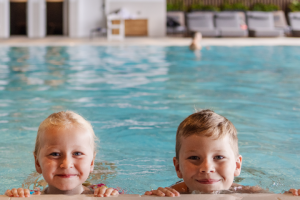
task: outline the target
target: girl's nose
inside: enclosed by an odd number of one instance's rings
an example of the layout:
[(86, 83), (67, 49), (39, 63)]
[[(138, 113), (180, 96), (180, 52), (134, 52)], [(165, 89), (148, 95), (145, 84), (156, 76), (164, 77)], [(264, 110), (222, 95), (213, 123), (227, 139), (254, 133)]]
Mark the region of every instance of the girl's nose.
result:
[(65, 159), (64, 157), (60, 166), (62, 168), (68, 169), (69, 168), (73, 168), (73, 166), (74, 166), (71, 158), (65, 157)]
[(206, 159), (201, 163), (200, 168), (200, 172), (203, 173), (211, 173), (215, 172), (214, 162), (213, 164), (213, 162), (208, 160), (209, 159)]

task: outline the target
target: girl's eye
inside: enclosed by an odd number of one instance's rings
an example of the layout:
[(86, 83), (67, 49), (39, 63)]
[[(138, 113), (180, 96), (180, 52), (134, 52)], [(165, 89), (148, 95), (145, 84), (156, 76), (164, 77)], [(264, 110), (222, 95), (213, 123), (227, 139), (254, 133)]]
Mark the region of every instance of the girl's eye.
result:
[(54, 152), (49, 155), (56, 157), (59, 156), (59, 153)]
[(213, 158), (219, 160), (224, 159), (224, 156), (216, 156)]
[(75, 156), (79, 156), (84, 155), (80, 152), (75, 152), (74, 154)]
[(191, 156), (187, 159), (194, 160), (199, 160), (199, 157), (197, 156)]

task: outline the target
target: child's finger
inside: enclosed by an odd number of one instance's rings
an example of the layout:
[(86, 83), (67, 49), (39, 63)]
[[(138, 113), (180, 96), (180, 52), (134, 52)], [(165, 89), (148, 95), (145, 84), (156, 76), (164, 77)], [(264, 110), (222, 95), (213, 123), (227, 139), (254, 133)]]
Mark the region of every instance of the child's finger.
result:
[(170, 197), (179, 196), (180, 196), (179, 192), (174, 189), (168, 187), (164, 188), (166, 189), (166, 195)]
[(114, 188), (107, 188), (104, 194), (104, 197), (108, 197), (112, 195), (111, 194), (114, 190)]
[(38, 190), (39, 191), (34, 191), (36, 192), (32, 194), (34, 195), (41, 195), (41, 192)]
[(152, 193), (154, 195), (161, 196), (165, 196), (165, 192), (164, 191), (165, 189), (161, 187), (160, 186), (157, 190), (153, 190)]
[(22, 188), (18, 188), (17, 191), (18, 191), (18, 195), (21, 197), (24, 197), (24, 189)]
[(294, 196), (298, 196), (298, 191), (295, 189), (290, 189), (289, 192), (291, 192)]
[(144, 195), (152, 195), (152, 191), (146, 191)]
[(14, 195), (12, 193), (11, 190), (8, 189), (7, 191), (6, 189), (5, 195), (6, 195), (10, 197)]
[[(104, 194), (107, 188), (106, 186), (103, 186), (99, 188), (97, 196), (100, 197), (104, 197)], [(98, 189), (98, 188), (97, 187), (97, 189)]]
[(30, 197), (30, 190), (29, 189), (25, 189), (24, 192), (24, 196), (26, 197)]
[(176, 190), (172, 188), (170, 188), (170, 191), (174, 194), (176, 195), (174, 196), (180, 196), (180, 193)]
[(94, 189), (94, 195), (95, 197), (98, 196), (99, 188), (95, 188), (97, 189)]
[(118, 196), (119, 195), (119, 191), (115, 189), (114, 189), (112, 193), (110, 194), (113, 196)]
[(18, 192), (16, 188), (14, 188), (10, 191), (12, 192), (12, 197), (19, 197)]

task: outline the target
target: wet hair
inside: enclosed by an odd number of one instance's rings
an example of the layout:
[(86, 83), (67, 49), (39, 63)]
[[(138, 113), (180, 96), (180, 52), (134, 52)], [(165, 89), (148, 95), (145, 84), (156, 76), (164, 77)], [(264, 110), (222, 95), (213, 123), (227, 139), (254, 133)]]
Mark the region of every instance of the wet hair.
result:
[(195, 113), (187, 117), (186, 119), (182, 121), (177, 130), (176, 139), (176, 158), (179, 159), (179, 154), (181, 147), (182, 138), (186, 138), (190, 136), (195, 135), (209, 137), (213, 137), (213, 139), (218, 139), (229, 135), (231, 145), (234, 152), (237, 157), (239, 154), (238, 148), (238, 144), (237, 131), (233, 124), (226, 118), (222, 116), (217, 114), (213, 110), (205, 109), (207, 110), (202, 110)]
[(195, 32), (197, 31), (193, 32), (192, 33), (192, 39), (195, 39), (198, 34), (199, 34), (199, 35), (202, 39), (202, 34), (199, 32)]
[(48, 116), (40, 125), (37, 134), (34, 152), (35, 157), (36, 155), (37, 157), (41, 148), (41, 135), (46, 133), (47, 130), (51, 128), (59, 128), (66, 129), (74, 127), (74, 126), (88, 130), (88, 131), (90, 135), (90, 141), (92, 149), (94, 153), (95, 156), (96, 152), (96, 142), (98, 139), (95, 135), (91, 124), (81, 116), (78, 114), (72, 111), (63, 111), (55, 113), (54, 113)]

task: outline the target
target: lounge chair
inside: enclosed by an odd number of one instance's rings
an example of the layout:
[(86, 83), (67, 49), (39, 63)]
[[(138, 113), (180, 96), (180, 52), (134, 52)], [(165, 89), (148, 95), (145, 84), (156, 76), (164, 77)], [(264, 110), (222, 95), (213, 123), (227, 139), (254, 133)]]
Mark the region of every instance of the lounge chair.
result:
[(274, 24), (274, 17), (272, 12), (258, 12), (250, 11), (252, 12), (247, 12), (247, 19), (249, 32), (249, 36), (254, 37), (278, 37), (284, 34), (282, 30), (276, 30)]
[(179, 12), (175, 12), (171, 11), (173, 12), (167, 12), (167, 33), (169, 34), (173, 34), (182, 33), (186, 32), (185, 19), (184, 12), (178, 11)]
[(186, 15), (187, 19), (187, 23), (188, 29), (190, 32), (199, 32), (205, 37), (214, 37), (219, 36), (219, 33), (217, 29), (215, 28), (214, 23), (214, 13), (212, 12), (191, 12)]
[(244, 37), (248, 36), (248, 31), (247, 26), (245, 22), (245, 14), (242, 12), (221, 12), (215, 14), (215, 21), (216, 27), (220, 32), (220, 36), (225, 37)]
[(293, 12), (289, 13), (289, 19), (291, 27), (292, 36), (299, 37), (300, 37), (300, 12)]
[(286, 18), (284, 12), (280, 10), (281, 11), (274, 11), (273, 13), (274, 19), (274, 23), (275, 29), (279, 30), (283, 30), (283, 31), (286, 35), (290, 35), (291, 34), (291, 30), (290, 26), (288, 26)]

